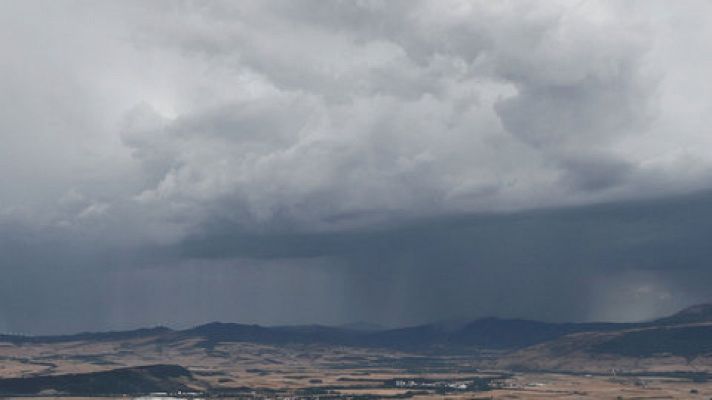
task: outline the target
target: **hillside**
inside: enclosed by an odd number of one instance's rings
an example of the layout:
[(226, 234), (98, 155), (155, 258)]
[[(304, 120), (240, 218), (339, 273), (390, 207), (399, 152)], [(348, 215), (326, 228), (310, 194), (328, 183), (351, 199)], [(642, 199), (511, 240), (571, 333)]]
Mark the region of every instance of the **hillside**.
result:
[(451, 384), (473, 384), (473, 375), (492, 369), (536, 373), (553, 371), (586, 374), (657, 374), (681, 376), (685, 379), (710, 379), (712, 372), (712, 326), (706, 305), (689, 308), (669, 317), (650, 322), (630, 324), (602, 323), (554, 323), (514, 319), (485, 318), (465, 323), (436, 323), (396, 329), (361, 329), (313, 325), (270, 327), (231, 323), (211, 323), (184, 330), (157, 328), (126, 331), (54, 336), (0, 336), (0, 395), (70, 394), (75, 395), (162, 392), (200, 390), (237, 396), (258, 390), (266, 396), (298, 389), (324, 394), (323, 388), (346, 387), (394, 390), (393, 395), (400, 393), (394, 386), (399, 377), (417, 374), (424, 379), (444, 373)]
[(674, 369), (688, 371), (710, 371), (712, 367), (712, 320), (709, 305), (701, 305), (688, 308), (672, 316), (631, 327), (606, 331), (598, 330), (567, 335), (531, 346), (513, 351), (497, 360), (496, 366), (500, 368), (538, 370), (584, 371), (610, 371), (614, 369), (632, 371), (667, 370)]
[(72, 335), (48, 336), (0, 336), (0, 342), (21, 344), (42, 343), (62, 343), (83, 341), (100, 342), (139, 339), (151, 340), (165, 345), (195, 338), (199, 347), (211, 348), (221, 343), (245, 342), (275, 345), (300, 344), (311, 345), (330, 345), (393, 349), (419, 352), (451, 350), (456, 351), (487, 349), (505, 350), (525, 347), (577, 332), (618, 330), (639, 325), (631, 324), (599, 323), (553, 323), (516, 319), (485, 318), (457, 325), (436, 323), (393, 329), (365, 329), (345, 327), (333, 327), (317, 325), (269, 327), (243, 324), (214, 322), (183, 330), (175, 331), (164, 327), (118, 332), (83, 333)]
[(658, 319), (652, 322), (651, 325), (670, 325), (692, 323), (708, 322), (712, 321), (712, 304), (699, 304), (684, 309), (668, 317)]
[(0, 379), (0, 395), (26, 395), (49, 394), (78, 395), (145, 394), (153, 392), (168, 392), (187, 391), (191, 389), (187, 384), (192, 382), (192, 375), (188, 370), (180, 366), (172, 365), (153, 365), (140, 367), (122, 368), (100, 372), (69, 374), (49, 376), (33, 376), (29, 377)]
[[(692, 367), (701, 363), (707, 366), (707, 357), (712, 358), (712, 305), (697, 305), (681, 311), (671, 316), (644, 323), (554, 323), (515, 319), (485, 318), (461, 324), (443, 324), (435, 323), (403, 328), (378, 330), (314, 325), (270, 327), (232, 323), (211, 323), (184, 330), (173, 330), (161, 327), (120, 332), (84, 333), (73, 335), (28, 337), (22, 336), (0, 336), (0, 344), (6, 343), (12, 351), (22, 354), (21, 348), (42, 348), (56, 344), (70, 348), (77, 345), (104, 348), (132, 355), (146, 347), (160, 354), (145, 361), (164, 362), (160, 355), (171, 349), (184, 353), (218, 352), (220, 348), (232, 344), (250, 344), (272, 346), (288, 346), (347, 347), (369, 349), (380, 349), (417, 354), (454, 354), (475, 356), (483, 351), (494, 351), (499, 355), (493, 366), (505, 368), (571, 370), (604, 370), (612, 368), (645, 369), (672, 364)], [(64, 356), (98, 365), (111, 362), (101, 355), (75, 355), (70, 352)]]

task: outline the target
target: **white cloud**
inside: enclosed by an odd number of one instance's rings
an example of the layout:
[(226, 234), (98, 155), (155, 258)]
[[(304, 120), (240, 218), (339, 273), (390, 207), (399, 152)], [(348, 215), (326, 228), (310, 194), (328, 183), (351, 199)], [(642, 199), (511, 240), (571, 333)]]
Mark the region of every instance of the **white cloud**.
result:
[[(131, 221), (156, 227), (145, 231), (173, 238), (210, 219), (227, 218), (250, 230), (286, 225), (303, 229), (339, 228), (373, 221), (373, 215), (428, 215), (555, 206), (663, 194), (708, 187), (712, 158), (704, 150), (711, 139), (704, 132), (709, 117), (700, 113), (710, 101), (707, 69), (692, 66), (705, 52), (696, 35), (708, 29), (702, 3), (682, 7), (660, 2), (647, 7), (601, 2), (329, 2), (254, 2), (124, 2), (113, 4), (70, 2), (40, 8), (18, 2), (4, 4), (4, 39), (8, 62), (0, 69), (4, 108), (0, 131), (4, 145), (0, 179), (8, 188), (0, 197), (5, 214), (23, 204), (42, 221), (67, 220), (69, 211), (131, 231)], [(72, 189), (81, 192), (83, 208), (69, 207), (56, 200)], [(678, 30), (679, 20), (694, 22)]]

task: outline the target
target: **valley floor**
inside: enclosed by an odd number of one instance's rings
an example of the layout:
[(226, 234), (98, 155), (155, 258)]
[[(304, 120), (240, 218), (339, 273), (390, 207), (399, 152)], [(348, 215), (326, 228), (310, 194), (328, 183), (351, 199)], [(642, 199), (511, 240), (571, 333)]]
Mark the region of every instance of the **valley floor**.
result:
[[(292, 345), (278, 346), (249, 343), (223, 343), (207, 347), (193, 339), (167, 345), (150, 337), (120, 341), (11, 344), (0, 345), (0, 391), (8, 378), (30, 379), (40, 377), (74, 374), (79, 379), (93, 373), (157, 364), (170, 364), (185, 367), (190, 373), (190, 378), (178, 377), (171, 384), (184, 384), (193, 395), (171, 393), (165, 395), (198, 398), (318, 398), (322, 399), (337, 398), (370, 399), (381, 398), (454, 399), (712, 399), (712, 378), (707, 372), (692, 372), (683, 365), (671, 365), (667, 372), (613, 371), (589, 375), (584, 373), (514, 372), (492, 369), (498, 353), (458, 355), (423, 355), (387, 350), (326, 346)], [(61, 393), (63, 388), (38, 387), (37, 394)], [(139, 397), (134, 393), (128, 393), (120, 399)], [(50, 396), (31, 396), (45, 400), (55, 398)], [(63, 400), (74, 400), (69, 397), (56, 397)]]
[[(301, 393), (297, 390), (284, 388), (278, 390), (280, 378), (285, 380), (281, 383), (292, 385), (289, 378), (273, 376), (266, 384), (273, 386), (274, 392), (266, 393), (256, 387), (254, 394), (226, 395), (213, 394), (209, 396), (222, 399), (235, 398), (288, 399), (307, 398), (318, 398), (322, 399), (337, 398), (373, 399), (378, 398), (448, 399), (581, 399), (632, 400), (655, 399), (712, 399), (712, 382), (693, 382), (687, 379), (673, 378), (581, 376), (547, 373), (518, 373), (505, 380), (506, 387), (482, 392), (466, 390), (443, 393), (426, 393), (414, 394), (418, 390), (398, 388), (334, 388), (329, 394), (313, 395)], [(104, 400), (126, 400), (127, 397), (69, 397), (33, 396), (38, 400), (89, 400), (94, 398)], [(176, 397), (153, 395), (140, 397), (128, 397), (141, 400), (176, 400)], [(458, 378), (457, 374), (437, 376), (443, 379)], [(29, 397), (7, 397), (6, 400), (27, 400)], [(404, 376), (394, 372), (393, 374), (381, 373), (382, 377)], [(421, 375), (409, 375), (413, 378), (424, 377)], [(192, 398), (205, 399), (204, 395)]]

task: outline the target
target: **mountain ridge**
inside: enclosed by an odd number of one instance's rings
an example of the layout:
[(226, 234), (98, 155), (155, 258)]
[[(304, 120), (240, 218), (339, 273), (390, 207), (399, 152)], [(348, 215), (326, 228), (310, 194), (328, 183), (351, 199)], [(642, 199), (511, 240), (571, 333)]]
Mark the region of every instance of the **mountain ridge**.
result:
[(440, 323), (432, 323), (406, 327), (375, 330), (366, 330), (340, 326), (311, 325), (289, 326), (266, 326), (226, 322), (212, 322), (177, 331), (162, 326), (124, 331), (98, 332), (85, 332), (71, 335), (21, 336), (6, 335), (0, 336), (0, 341), (15, 343), (47, 343), (58, 342), (124, 340), (138, 338), (146, 338), (165, 343), (191, 338), (198, 338), (200, 346), (211, 347), (224, 342), (251, 342), (265, 344), (314, 344), (361, 347), (380, 347), (414, 351), (424, 351), (432, 348), (515, 350), (551, 341), (569, 335), (587, 332), (612, 332), (706, 322), (712, 321), (712, 304), (699, 304), (684, 309), (672, 315), (648, 322), (622, 323), (605, 322), (557, 323), (523, 319), (514, 319), (487, 317), (455, 325)]

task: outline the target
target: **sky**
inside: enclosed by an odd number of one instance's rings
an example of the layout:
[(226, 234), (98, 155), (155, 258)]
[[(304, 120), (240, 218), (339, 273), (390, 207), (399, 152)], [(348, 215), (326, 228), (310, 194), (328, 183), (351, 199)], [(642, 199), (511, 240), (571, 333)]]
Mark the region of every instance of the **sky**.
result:
[(212, 321), (265, 324), (340, 324), (362, 321), (394, 326), (493, 316), (562, 321), (635, 321), (665, 315), (688, 305), (712, 300), (712, 150), (712, 3), (705, 1), (389, 1), (367, 0), (169, 1), (7, 0), (0, 7), (0, 332), (42, 334), (124, 329), (160, 325), (181, 328)]

